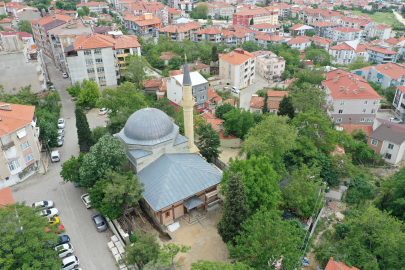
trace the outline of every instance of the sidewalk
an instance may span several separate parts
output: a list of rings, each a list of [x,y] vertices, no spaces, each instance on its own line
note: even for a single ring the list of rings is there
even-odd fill
[[[38,173],[45,174],[48,170],[49,161],[49,157],[48,157],[46,152],[41,152],[41,157],[39,166],[38,171]]]

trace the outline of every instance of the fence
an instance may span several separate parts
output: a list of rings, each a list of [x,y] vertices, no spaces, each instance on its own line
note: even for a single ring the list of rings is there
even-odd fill
[[[225,163],[218,159],[213,159],[210,161],[216,165],[216,166],[222,170],[229,170],[229,166],[225,164]]]

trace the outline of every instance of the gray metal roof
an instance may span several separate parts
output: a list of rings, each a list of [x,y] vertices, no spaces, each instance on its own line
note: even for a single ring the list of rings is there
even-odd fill
[[[178,134],[175,141],[173,145],[174,146],[181,144],[185,142],[188,142],[188,138],[180,134]]]
[[[68,45],[64,48],[64,52],[66,53],[69,52],[74,51],[74,44],[70,44]]]
[[[134,150],[129,150],[129,151],[134,158],[136,159],[146,156],[151,155],[153,152],[141,149],[132,149]]]
[[[393,142],[397,144],[402,144],[405,140],[405,126],[401,124],[397,124],[386,120],[377,119],[381,122],[381,125],[376,128],[370,135],[369,137],[373,138],[380,141],[388,141]]]
[[[198,196],[193,196],[183,201],[183,203],[182,203],[187,209],[188,210],[192,209],[200,205],[204,204],[204,200],[203,202]]]
[[[187,60],[185,60],[183,80],[182,85],[184,86],[188,86],[192,85],[190,76],[189,69],[187,62]]]
[[[166,141],[173,140],[178,133],[179,127],[172,122],[169,116],[160,110],[153,108],[145,108],[137,111],[129,117],[124,127],[117,135],[128,144],[149,146],[158,144]]]
[[[145,184],[145,191],[143,194],[144,198],[153,209],[154,211],[158,211],[168,206],[192,196],[201,191],[220,183],[223,174],[203,159],[197,154],[184,154],[165,154],[156,160],[138,173],[141,182]]]

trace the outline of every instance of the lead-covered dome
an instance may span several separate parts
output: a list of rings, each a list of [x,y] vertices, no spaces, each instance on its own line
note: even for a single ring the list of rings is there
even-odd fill
[[[137,111],[130,116],[127,121],[124,128],[120,133],[121,135],[125,135],[125,141],[130,144],[151,145],[157,144],[174,138],[178,131],[178,126],[174,124],[171,120],[169,116],[162,111],[158,109],[154,108],[145,108]]]

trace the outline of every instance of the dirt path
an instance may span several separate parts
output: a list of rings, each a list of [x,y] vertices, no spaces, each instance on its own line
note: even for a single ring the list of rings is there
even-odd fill
[[[401,16],[403,15],[401,15],[395,11],[393,9],[393,12],[395,16],[398,21],[405,25],[405,19]]]

